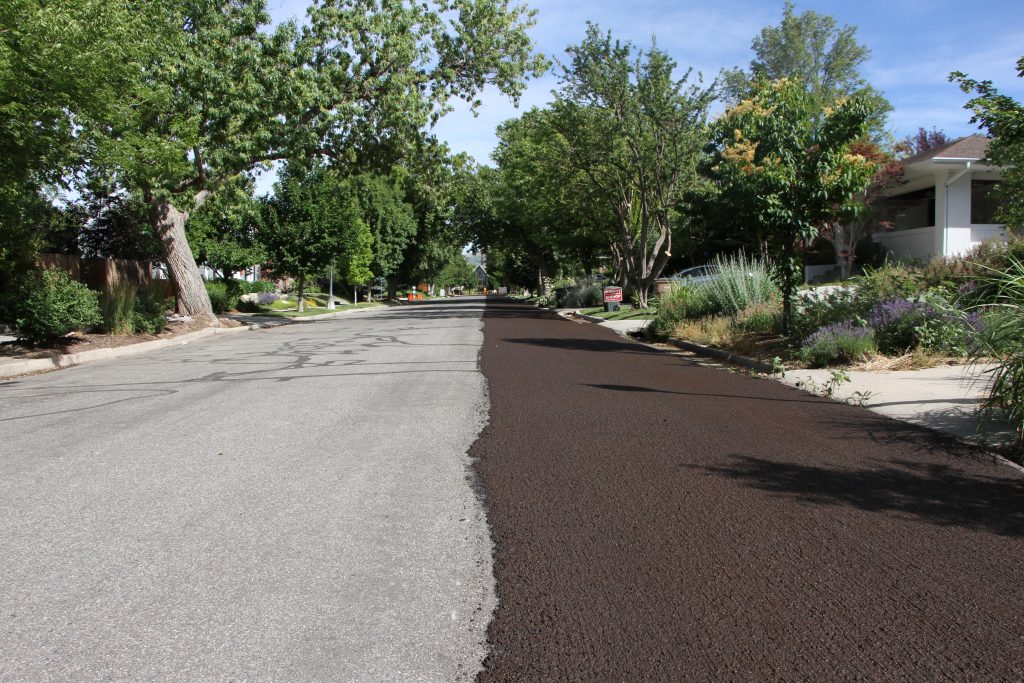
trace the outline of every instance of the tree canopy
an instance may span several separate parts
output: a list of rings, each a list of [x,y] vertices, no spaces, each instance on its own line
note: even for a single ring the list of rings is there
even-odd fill
[[[977,124],[992,136],[987,155],[991,162],[1003,167],[1003,181],[999,189],[999,194],[1003,201],[999,214],[999,219],[1015,229],[1024,228],[1024,105],[999,91],[990,80],[974,80],[962,72],[955,72],[950,75],[950,80],[957,82],[963,91],[975,96],[964,106],[973,112],[972,122]],[[1017,63],[1017,76],[1024,79],[1024,56]]]
[[[758,82],[785,79],[799,81],[809,92],[812,112],[816,115],[842,98],[857,93],[870,109],[870,124],[873,130],[880,132],[891,106],[884,97],[867,83],[860,73],[860,67],[870,57],[870,50],[856,40],[856,27],[838,25],[834,17],[820,14],[810,10],[797,14],[792,0],[786,0],[780,25],[765,27],[752,42],[753,57],[747,70],[735,69],[723,71],[723,93],[733,105],[748,97]]]
[[[862,155],[851,152],[851,145],[863,138],[871,113],[871,103],[857,95],[825,110],[821,117],[814,116],[818,102],[798,80],[759,81],[752,96],[727,110],[717,124],[714,151],[708,170],[720,190],[720,198],[734,215],[737,229],[747,229],[772,252],[783,291],[784,317],[787,332],[791,316],[791,299],[803,279],[798,244],[812,240],[827,223],[853,221],[864,208],[857,195],[868,185],[875,171],[875,164]]]

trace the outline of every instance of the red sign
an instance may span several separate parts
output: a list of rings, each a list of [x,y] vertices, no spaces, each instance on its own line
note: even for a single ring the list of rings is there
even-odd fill
[[[603,302],[622,302],[623,298],[623,292],[621,287],[605,287],[603,290]]]

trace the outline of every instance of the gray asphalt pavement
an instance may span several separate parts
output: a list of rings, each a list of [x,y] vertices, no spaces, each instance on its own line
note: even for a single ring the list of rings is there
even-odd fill
[[[485,384],[478,367],[483,299],[388,309],[209,340],[175,349],[0,383],[0,680],[278,679],[446,681],[473,678],[484,655],[485,631],[495,603],[489,534],[464,455],[487,419]]]

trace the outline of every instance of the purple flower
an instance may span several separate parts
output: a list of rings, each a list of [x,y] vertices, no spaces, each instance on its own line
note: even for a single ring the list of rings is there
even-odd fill
[[[803,348],[811,347],[824,342],[834,341],[839,338],[852,339],[868,339],[872,337],[873,333],[871,329],[854,325],[850,320],[832,324],[820,328],[805,339],[803,343]]]
[[[977,287],[977,283],[973,281],[963,282],[958,288],[957,291],[958,296],[962,297],[963,296],[969,294],[974,291]]]
[[[915,302],[898,298],[878,302],[869,314],[867,321],[869,326],[876,330],[884,330],[897,324],[906,322],[909,316],[915,322],[921,319],[929,319],[935,317],[937,313],[933,306],[925,302]]]
[[[261,292],[258,297],[258,301],[260,305],[269,305],[280,298],[279,294],[272,292]]]

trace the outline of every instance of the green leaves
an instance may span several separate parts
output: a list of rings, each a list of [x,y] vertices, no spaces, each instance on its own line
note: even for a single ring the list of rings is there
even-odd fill
[[[867,158],[850,152],[851,145],[865,136],[871,114],[871,102],[855,95],[819,112],[814,96],[797,80],[759,81],[750,97],[726,111],[716,126],[714,151],[708,165],[713,179],[717,181],[721,197],[732,209],[734,224],[747,230],[750,241],[765,243],[771,247],[783,290],[785,322],[788,330],[791,298],[802,276],[797,244],[814,238],[826,223],[852,220],[864,207],[856,198],[868,185],[877,167]]]
[[[964,106],[973,112],[972,122],[987,130],[993,138],[988,149],[988,161],[1003,168],[1003,179],[998,191],[1004,203],[999,212],[998,219],[1017,229],[1024,228],[1024,105],[1010,97],[999,92],[990,81],[977,81],[960,72],[955,72],[949,75],[950,80],[958,83],[963,91],[976,95]],[[1024,78],[1024,56],[1017,63],[1018,77]]]

